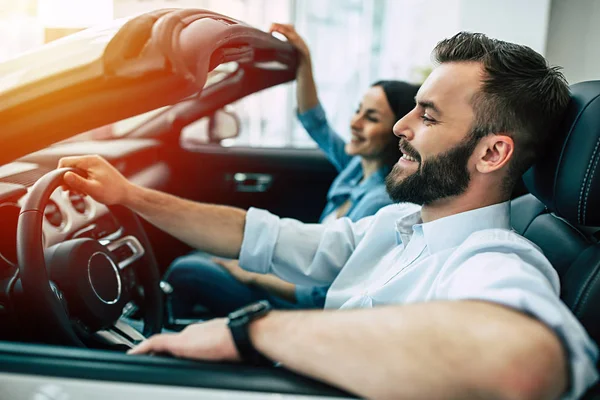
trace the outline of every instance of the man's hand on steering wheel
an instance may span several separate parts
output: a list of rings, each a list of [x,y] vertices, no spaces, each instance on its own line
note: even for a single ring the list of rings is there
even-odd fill
[[[58,168],[70,167],[79,169],[85,173],[85,177],[72,172],[67,172],[64,176],[64,183],[74,190],[81,192],[90,196],[95,200],[106,205],[114,205],[119,204],[124,205],[127,199],[128,193],[134,185],[130,182],[114,167],[102,157],[95,155],[85,156],[66,157],[59,160]]]

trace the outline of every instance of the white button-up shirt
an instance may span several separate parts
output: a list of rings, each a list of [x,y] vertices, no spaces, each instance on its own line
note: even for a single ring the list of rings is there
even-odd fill
[[[252,209],[248,211],[239,264],[254,272],[274,274],[290,282],[305,285],[331,285],[326,298],[325,308],[365,308],[386,304],[405,304],[439,300],[484,300],[508,306],[535,317],[555,331],[567,349],[571,370],[571,388],[566,398],[577,398],[598,379],[595,365],[599,350],[574,316],[559,298],[559,279],[555,270],[537,246],[510,229],[510,204],[506,202],[438,219],[427,223],[422,223],[419,206],[409,204],[397,204],[383,208],[375,215],[353,223],[348,218],[342,218],[328,225],[306,224],[290,219],[281,219],[263,210]]]

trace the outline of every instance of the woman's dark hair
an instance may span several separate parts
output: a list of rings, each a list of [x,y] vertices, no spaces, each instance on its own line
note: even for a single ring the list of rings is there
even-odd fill
[[[400,120],[405,115],[411,111],[415,106],[415,97],[419,89],[419,85],[414,85],[406,82],[394,80],[381,80],[370,85],[373,87],[381,87],[384,92],[391,109],[395,116],[396,121]],[[397,162],[401,154],[396,142],[395,140],[396,145],[385,154],[384,161],[390,168]]]
[[[419,85],[414,85],[406,82],[393,80],[381,80],[370,85],[373,87],[377,86],[382,88],[385,93],[388,102],[397,120],[399,120],[415,107],[415,97],[419,89]]]

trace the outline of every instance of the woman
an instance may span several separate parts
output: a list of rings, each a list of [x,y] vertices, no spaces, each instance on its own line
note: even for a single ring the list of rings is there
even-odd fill
[[[347,144],[331,129],[318,99],[316,86],[313,76],[310,52],[305,42],[297,33],[292,25],[272,24],[270,31],[282,34],[298,51],[300,57],[296,80],[297,84],[298,117],[306,130],[324,152],[339,172],[327,195],[327,204],[320,218],[320,223],[329,223],[341,217],[347,217],[354,221],[376,213],[379,209],[392,203],[385,189],[385,178],[399,158],[398,140],[392,132],[393,124],[414,107],[414,100],[418,87],[404,82],[396,81],[379,81],[372,85],[366,92],[350,123],[351,139]],[[271,275],[264,275],[248,272],[239,267],[236,260],[208,259],[204,253],[193,253],[175,260],[166,277],[174,289],[171,305],[174,316],[187,317],[195,305],[199,304],[208,308],[213,315],[222,316],[246,304],[266,298],[277,308],[323,308],[327,287],[304,287],[291,284]]]

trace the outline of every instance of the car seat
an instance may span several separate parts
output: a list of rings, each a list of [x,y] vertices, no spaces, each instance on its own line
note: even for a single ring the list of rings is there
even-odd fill
[[[600,207],[596,207],[600,198],[600,104],[600,81],[590,81],[571,85],[571,101],[562,123],[558,128],[551,144],[545,153],[523,177],[526,187],[530,193],[511,201],[511,220],[513,229],[539,246],[557,271],[561,282],[561,298],[583,325],[596,343],[600,343],[600,244],[597,239],[600,228]],[[586,395],[585,399],[600,399],[600,386],[596,385]]]

